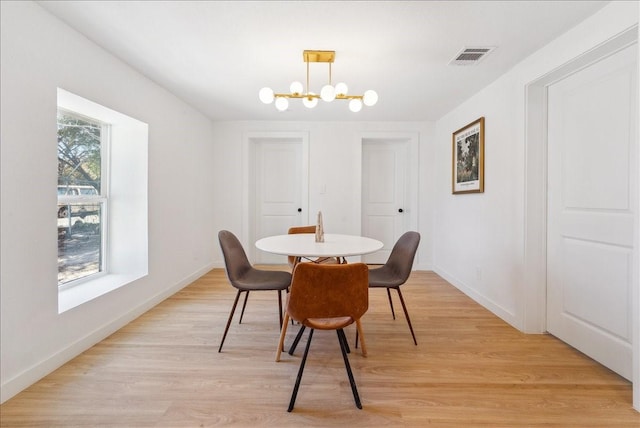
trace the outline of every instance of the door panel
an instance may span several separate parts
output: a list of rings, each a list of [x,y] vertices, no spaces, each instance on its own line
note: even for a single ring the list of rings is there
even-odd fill
[[[636,98],[636,47],[632,46],[600,61],[548,87],[548,185],[547,258],[547,330],[551,333],[628,379],[632,373],[631,321],[632,313],[631,298],[633,263],[634,205],[637,189],[634,179],[637,166],[635,160],[637,123]]]
[[[408,144],[404,141],[368,141],[363,144],[362,209],[362,235],[382,241],[384,245],[381,250],[373,254],[362,256],[363,263],[381,264],[386,262],[393,246],[399,237],[407,231],[406,210],[406,184]]]
[[[622,339],[629,340],[630,334],[629,313],[625,310],[619,310],[611,311],[607,309],[619,307],[621,302],[625,303],[630,300],[628,283],[631,272],[631,255],[629,249],[611,245],[590,242],[577,239],[564,238],[562,251],[565,255],[562,283],[563,283],[564,314],[612,334]]]

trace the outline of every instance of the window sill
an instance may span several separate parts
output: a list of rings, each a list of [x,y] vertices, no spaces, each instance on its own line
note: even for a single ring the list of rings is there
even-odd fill
[[[119,288],[147,275],[145,274],[130,274],[126,275],[110,274],[95,279],[87,281],[72,287],[63,290],[59,290],[58,295],[58,313],[60,314]]]

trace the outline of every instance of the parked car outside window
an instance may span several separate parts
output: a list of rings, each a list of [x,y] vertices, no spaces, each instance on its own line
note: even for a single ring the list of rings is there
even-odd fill
[[[99,194],[95,187],[86,185],[58,185],[58,196],[74,196],[78,197],[83,196],[98,196]],[[79,217],[83,218],[88,215],[84,205],[72,204],[58,204],[58,218],[66,218],[70,215],[73,217]]]

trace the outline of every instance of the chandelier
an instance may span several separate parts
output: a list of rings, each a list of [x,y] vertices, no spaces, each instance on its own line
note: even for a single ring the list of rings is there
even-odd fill
[[[349,109],[353,112],[359,112],[362,108],[363,104],[367,106],[372,106],[376,104],[378,100],[378,94],[373,90],[366,90],[363,95],[354,95],[348,94],[348,86],[344,83],[338,83],[334,86],[332,85],[331,66],[335,58],[335,51],[327,51],[303,50],[303,58],[306,64],[306,91],[301,82],[295,80],[290,86],[290,93],[275,93],[272,89],[267,87],[263,88],[259,91],[259,99],[266,104],[270,104],[275,101],[275,106],[278,111],[285,111],[289,105],[289,99],[294,98],[302,99],[303,105],[308,108],[313,108],[318,104],[318,100],[321,99],[326,102],[331,102],[335,100],[349,100]],[[309,91],[309,64],[312,62],[319,62],[328,63],[329,67],[329,82],[321,88],[320,94]]]

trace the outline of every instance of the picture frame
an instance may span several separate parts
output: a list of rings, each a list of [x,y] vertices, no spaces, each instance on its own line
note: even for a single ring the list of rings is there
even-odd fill
[[[479,193],[484,192],[484,134],[485,118],[481,117],[452,133],[452,194]]]

